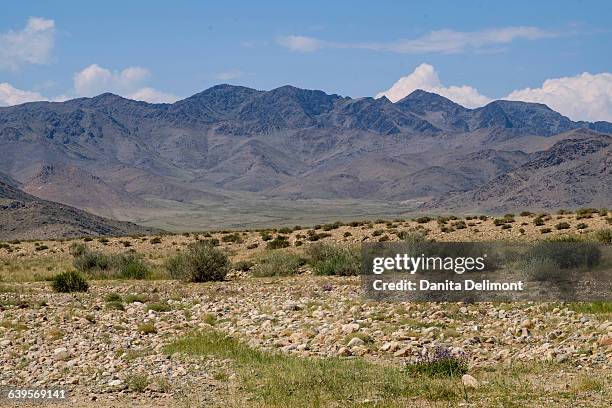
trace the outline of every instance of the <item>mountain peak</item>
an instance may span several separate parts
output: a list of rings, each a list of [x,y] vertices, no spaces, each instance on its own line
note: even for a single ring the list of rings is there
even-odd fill
[[[459,107],[464,109],[468,109],[460,105],[447,98],[436,93],[425,91],[421,89],[417,89],[402,99],[396,102],[396,104],[403,105],[417,105],[415,104],[434,106],[432,105],[442,106],[446,106]]]

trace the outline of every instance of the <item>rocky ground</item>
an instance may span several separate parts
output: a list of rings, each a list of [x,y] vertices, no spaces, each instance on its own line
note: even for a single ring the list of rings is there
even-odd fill
[[[608,406],[612,401],[612,318],[608,308],[601,310],[583,305],[556,303],[449,304],[373,302],[364,298],[358,277],[314,277],[307,266],[299,276],[280,278],[255,278],[246,273],[233,272],[226,282],[195,284],[166,280],[92,282],[89,292],[78,294],[54,294],[48,282],[21,282],[33,276],[43,276],[69,265],[68,249],[70,242],[43,241],[11,244],[0,250],[3,264],[0,293],[0,386],[61,387],[70,391],[70,406],[228,406],[228,394],[241,396],[241,384],[232,371],[232,362],[224,357],[188,357],[168,350],[168,345],[190,333],[213,330],[230,335],[253,348],[307,358],[363,359],[376,364],[401,367],[443,346],[468,360],[470,377],[463,380],[464,386],[475,390],[472,399],[443,401],[441,406],[509,406],[503,398],[504,386],[489,373],[517,372],[520,387],[525,386],[528,406]],[[444,233],[436,222],[395,222],[333,228],[324,240],[356,242],[379,240],[382,235],[397,240],[396,230],[430,229],[429,237],[452,240],[506,237],[540,239],[528,217],[518,217],[511,228],[503,230],[488,221],[474,220],[474,225]],[[149,237],[86,241],[91,247],[120,252],[129,247],[148,255],[149,260],[161,264],[162,256],[195,240],[193,235],[163,236],[158,244]],[[240,243],[223,242],[224,233],[214,233],[236,261],[250,258],[263,251],[265,243],[258,232],[247,232]],[[576,220],[564,214],[573,232],[591,231],[606,225],[605,217]],[[306,229],[287,233],[293,245],[305,235]],[[437,406],[436,402],[420,400],[411,405]],[[585,221],[589,227],[576,231],[575,224]],[[554,215],[547,220],[549,226],[560,222]],[[540,368],[517,371],[518,366]],[[568,233],[553,228],[552,234]]]
[[[113,401],[155,401],[156,405],[170,404],[197,389],[203,401],[220,402],[227,383],[218,380],[227,364],[221,360],[186,360],[163,352],[165,346],[182,335],[201,329],[215,329],[236,337],[252,346],[307,357],[358,356],[371,360],[400,365],[415,359],[440,344],[468,355],[470,367],[476,370],[522,363],[552,363],[564,368],[557,380],[568,381],[577,373],[612,374],[612,323],[609,316],[577,312],[561,304],[427,304],[364,302],[357,278],[325,278],[302,276],[281,279],[240,279],[223,283],[199,285],[162,281],[141,283],[98,283],[87,294],[67,295],[52,293],[46,284],[21,284],[15,293],[1,294],[4,305],[0,313],[1,363],[0,385],[65,387],[82,403],[96,401],[112,405]],[[119,294],[124,303],[105,302],[109,293]]]

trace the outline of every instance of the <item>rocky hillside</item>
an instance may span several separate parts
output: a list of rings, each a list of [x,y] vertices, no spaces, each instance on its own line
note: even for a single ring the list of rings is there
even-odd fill
[[[37,198],[1,181],[0,182],[0,240],[27,239],[46,239],[69,238],[87,236],[114,236],[152,233],[156,230],[130,223],[117,221],[96,216],[75,208]]]

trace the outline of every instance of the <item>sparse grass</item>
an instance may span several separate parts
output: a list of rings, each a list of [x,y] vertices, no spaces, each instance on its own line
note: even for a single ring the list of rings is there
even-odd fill
[[[377,401],[376,406],[411,406],[414,399],[454,402],[460,400],[461,394],[459,382],[452,379],[433,379],[420,375],[412,376],[398,367],[392,367],[370,363],[362,359],[347,360],[336,358],[319,359],[303,358],[275,353],[264,352],[251,348],[236,340],[214,331],[193,334],[178,340],[164,349],[169,354],[180,353],[184,354],[229,359],[240,383],[240,388],[256,406],[295,407],[330,406],[351,406],[357,401],[371,400]]]
[[[433,356],[427,358],[423,358],[419,361],[407,365],[406,370],[410,375],[421,374],[431,377],[460,377],[468,371],[467,362],[465,357],[458,357],[451,354],[449,349],[439,346],[435,351]]]
[[[148,297],[146,295],[142,294],[127,294],[124,299],[126,303],[132,303],[136,302],[145,303],[148,301]]]
[[[145,391],[148,386],[150,381],[147,375],[143,374],[132,374],[126,377],[126,383],[130,391],[135,392],[141,393]]]
[[[157,333],[157,329],[155,328],[154,324],[150,323],[143,323],[139,325],[137,329],[139,333],[147,335],[149,334],[153,334]]]
[[[578,313],[589,314],[601,315],[608,316],[612,316],[612,302],[580,302],[576,303],[572,303],[568,304],[568,308]]]

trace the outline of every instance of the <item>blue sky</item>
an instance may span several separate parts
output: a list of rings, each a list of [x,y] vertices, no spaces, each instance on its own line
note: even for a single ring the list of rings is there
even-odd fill
[[[573,86],[592,86],[591,94],[580,96],[589,102],[598,88],[612,86],[608,76],[576,77],[585,72],[595,75],[610,73],[612,62],[612,1],[550,1],[474,2],[432,1],[421,2],[327,1],[289,2],[208,2],[180,1],[170,6],[168,2],[122,1],[97,2],[57,1],[16,1],[0,13],[0,84],[4,84],[4,104],[0,88],[0,104],[6,105],[38,98],[63,99],[95,93],[103,89],[142,99],[160,100],[186,97],[218,83],[233,83],[268,90],[287,84],[355,97],[376,95],[384,91],[397,99],[414,86],[427,87],[462,103],[475,106],[529,88],[537,90],[515,94],[538,101],[558,100],[557,89],[569,84],[565,81],[550,92],[541,87],[546,79],[577,78]],[[582,112],[579,107],[555,107],[574,119],[610,119],[612,112],[611,94],[595,95],[597,111]],[[419,65],[418,78],[410,77],[393,89],[389,88],[401,78],[409,76]],[[82,75],[78,86],[74,77],[95,63],[95,67]],[[33,52],[23,52],[28,47],[33,47]],[[131,67],[141,69],[124,72]]]

